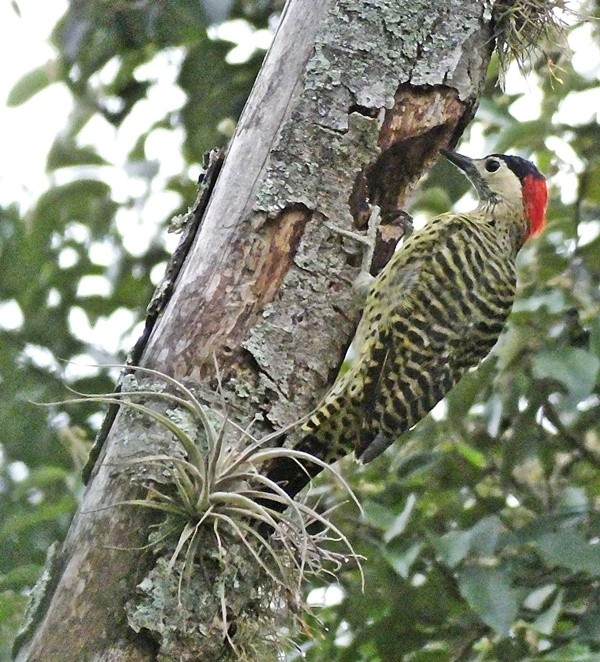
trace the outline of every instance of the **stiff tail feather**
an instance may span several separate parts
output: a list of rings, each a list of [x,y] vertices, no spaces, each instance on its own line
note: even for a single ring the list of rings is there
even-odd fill
[[[352,419],[356,416],[354,403],[340,395],[334,395],[330,393],[315,412],[302,427],[303,436],[300,441],[292,446],[295,450],[304,452],[325,462],[331,464],[351,451],[354,447],[352,433],[356,428]],[[266,476],[281,486],[292,499],[299,492],[323,469],[316,463],[285,457],[275,459],[267,469]],[[343,418],[336,415],[341,411],[346,412]]]

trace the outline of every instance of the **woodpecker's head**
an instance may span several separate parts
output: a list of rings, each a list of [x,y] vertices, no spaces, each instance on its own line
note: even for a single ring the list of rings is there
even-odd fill
[[[473,159],[457,153],[443,149],[440,152],[469,178],[483,203],[495,205],[502,204],[512,207],[522,208],[529,225],[526,238],[539,234],[544,227],[547,202],[547,193],[546,180],[533,163],[520,157],[501,154],[493,154],[481,159]]]

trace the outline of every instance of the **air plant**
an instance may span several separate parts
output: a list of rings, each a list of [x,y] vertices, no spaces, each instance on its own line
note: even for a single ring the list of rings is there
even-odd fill
[[[232,546],[246,550],[245,556],[259,568],[272,587],[272,607],[285,602],[296,621],[303,624],[300,614],[306,608],[299,596],[307,575],[333,575],[351,560],[357,563],[362,576],[360,561],[347,537],[330,520],[331,510],[322,513],[302,500],[294,500],[277,484],[260,473],[263,465],[275,458],[290,457],[299,463],[313,462],[334,475],[360,509],[358,502],[347,483],[337,471],[321,460],[301,451],[273,446],[277,438],[292,429],[297,423],[258,439],[217,410],[201,404],[191,390],[172,377],[151,369],[137,367],[135,370],[168,384],[174,392],[158,391],[151,388],[108,394],[86,395],[74,392],[78,397],[68,401],[72,403],[93,401],[123,406],[154,421],[172,434],[183,450],[184,456],[173,453],[159,453],[124,461],[125,465],[156,469],[166,479],[164,483],[144,480],[146,498],[127,500],[119,504],[152,509],[166,516],[151,537],[149,545],[161,550],[170,548],[165,574],[178,573],[177,601],[181,603],[183,590],[192,580],[199,559],[210,547],[210,555],[222,566],[230,564]],[[222,583],[220,596],[223,634],[233,648],[228,611],[228,596]],[[169,408],[165,414],[141,403],[138,399],[163,401]],[[188,423],[182,422],[181,412],[186,412]]]
[[[566,23],[559,13],[574,13],[572,9],[567,8],[567,0],[497,0],[494,4],[494,34],[500,66],[500,78],[502,82],[511,60],[516,62],[520,70],[524,71],[527,63],[533,60],[533,56],[536,52],[542,54],[552,76],[558,80],[557,66],[553,60],[551,51],[558,47],[562,51],[567,50],[566,35]]]

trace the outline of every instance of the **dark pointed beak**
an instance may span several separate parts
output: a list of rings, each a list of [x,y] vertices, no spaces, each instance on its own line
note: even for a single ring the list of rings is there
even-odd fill
[[[445,149],[440,149],[440,153],[459,169],[460,169],[473,185],[481,200],[493,200],[494,196],[487,183],[482,177],[477,168],[474,160],[461,154]]]
[[[472,173],[476,171],[473,162],[470,158],[455,152],[448,150],[442,148],[439,150],[442,155],[457,167],[461,170],[467,174]]]

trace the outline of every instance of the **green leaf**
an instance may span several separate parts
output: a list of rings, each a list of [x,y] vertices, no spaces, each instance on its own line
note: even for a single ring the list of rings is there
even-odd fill
[[[497,516],[488,516],[479,521],[468,531],[452,531],[437,539],[431,541],[439,561],[449,567],[454,568],[471,553],[481,557],[491,557],[495,551],[501,528],[501,522]]]
[[[65,469],[61,467],[47,465],[49,466],[43,466],[34,470],[22,481],[17,484],[13,490],[13,498],[18,499],[23,497],[31,490],[37,488],[42,489],[57,482],[63,482],[67,480],[71,474]]]
[[[534,356],[532,363],[533,374],[536,379],[550,379],[561,382],[567,391],[568,397],[565,407],[571,408],[590,395],[595,385],[600,365],[600,359],[581,349],[572,347],[563,347],[556,349],[549,349]]]
[[[48,73],[49,69],[49,65],[44,65],[29,72],[20,78],[15,84],[9,93],[6,103],[7,107],[15,107],[24,103],[53,82]]]
[[[75,221],[86,225],[96,237],[105,235],[118,205],[112,200],[110,187],[106,183],[93,179],[79,179],[63,185],[53,187],[39,197],[33,215],[34,230],[40,239],[47,234],[58,230],[69,222]]]
[[[372,526],[383,531],[385,531],[390,528],[395,520],[395,512],[389,507],[371,500],[367,500],[363,505],[364,517],[367,523]]]
[[[443,642],[436,642],[432,644],[429,644],[429,648],[415,652],[408,657],[402,657],[408,662],[447,662],[451,657],[450,647]]]
[[[388,543],[396,537],[402,534],[405,529],[416,501],[416,497],[414,494],[410,494],[402,511],[388,528],[385,532],[383,538],[386,543]]]
[[[10,0],[11,6],[16,15],[20,18],[22,17],[20,9],[16,0]]]
[[[206,26],[206,18],[203,3],[186,0],[167,0],[162,3],[161,14],[157,21],[155,17],[150,18],[151,12],[142,8],[140,12],[144,15],[148,15],[147,19],[149,26],[155,33],[155,37],[161,44],[166,46],[198,40],[198,33],[202,34]],[[227,16],[230,2],[218,2],[220,20],[225,20]]]
[[[547,662],[600,662],[600,654],[591,651],[589,647],[577,642],[571,642],[565,646],[542,657],[541,659]]]
[[[438,215],[447,211],[451,206],[451,201],[446,189],[440,186],[437,186],[426,189],[419,197],[418,202],[418,210],[430,212],[432,214]]]
[[[482,519],[472,527],[471,532],[472,539],[471,546],[471,550],[473,553],[483,557],[488,557],[492,556],[495,550],[500,532],[502,527],[500,519],[494,515]]]
[[[556,512],[562,514],[567,518],[569,515],[578,516],[586,515],[589,511],[590,506],[588,496],[585,489],[573,485],[565,487],[561,494]]]
[[[76,507],[76,503],[74,498],[69,496],[65,496],[54,503],[41,505],[29,513],[22,513],[6,518],[0,528],[0,542],[5,540],[16,534],[38,526],[49,521],[55,520],[66,515],[71,515]]]
[[[37,564],[27,564],[14,567],[11,571],[5,574],[0,574],[0,591],[11,589],[19,590],[34,585],[38,578],[43,567]]]
[[[581,631],[586,640],[592,640],[596,645],[600,643],[600,605],[596,604],[587,614],[584,614],[580,622]]]
[[[581,179],[581,184],[582,190],[580,194],[582,197],[586,197],[595,201],[596,202],[600,202],[600,164],[592,162],[588,166]]]
[[[600,576],[600,544],[591,545],[584,537],[577,533],[569,531],[549,533],[540,537],[535,543],[539,553],[547,563],[566,568],[574,572],[585,572],[593,576]]]
[[[478,468],[484,468],[487,464],[486,456],[469,444],[461,441],[455,444],[455,446],[458,451],[469,463]]]
[[[6,661],[15,659],[10,653],[12,643],[21,623],[23,614],[28,601],[28,597],[22,593],[12,590],[0,591],[0,660]]]
[[[536,589],[529,594],[523,603],[526,608],[536,611],[539,611],[548,599],[556,590],[556,584],[549,584]]]
[[[600,237],[599,237],[577,249],[577,253],[583,260],[589,269],[596,272],[600,271]]]
[[[397,550],[390,547],[386,547],[383,552],[384,556],[393,568],[402,578],[407,579],[409,575],[411,567],[418,557],[425,544],[420,542],[412,545],[407,548],[402,550]]]
[[[397,477],[398,481],[406,481],[415,475],[425,471],[438,464],[442,461],[445,456],[443,452],[436,451],[432,452],[418,452],[412,453],[400,461],[397,468]]]
[[[497,152],[502,153],[508,150],[523,147],[530,151],[537,141],[540,147],[543,143],[543,137],[549,132],[548,122],[543,119],[526,122],[514,122],[509,124],[501,133],[495,148]]]
[[[81,165],[106,165],[107,161],[98,154],[95,148],[88,146],[79,147],[73,139],[59,135],[55,140],[51,148],[47,158],[47,170],[52,171],[60,168]]]
[[[590,327],[589,350],[594,356],[600,358],[600,316],[596,316],[592,321]]]
[[[492,628],[499,635],[506,638],[509,634],[511,627],[518,615],[519,593],[512,587],[508,578],[497,568],[474,566],[466,568],[459,573],[458,578],[459,591],[482,621]]]
[[[524,311],[529,312],[535,312],[544,307],[548,312],[556,314],[562,312],[569,307],[564,294],[561,290],[550,290],[550,291],[539,293],[537,292],[528,297],[520,297],[515,302],[512,310],[513,314]]]
[[[553,603],[548,610],[538,616],[532,626],[540,633],[544,635],[551,635],[554,629],[561,612],[564,592],[560,590]]]
[[[437,539],[433,539],[432,543],[439,561],[450,568],[454,568],[469,554],[471,547],[472,531],[452,531]]]
[[[230,46],[222,42],[205,39],[199,40],[188,50],[181,67],[178,83],[188,96],[188,100],[180,111],[182,120],[187,129],[185,148],[190,156],[199,154],[225,141],[225,136],[216,128],[223,119],[237,120],[250,91],[262,60],[262,54],[257,53],[248,62],[238,65],[229,65],[225,59]],[[206,68],[206,62],[211,62],[211,66]],[[203,75],[198,77],[198,71],[202,71]]]

